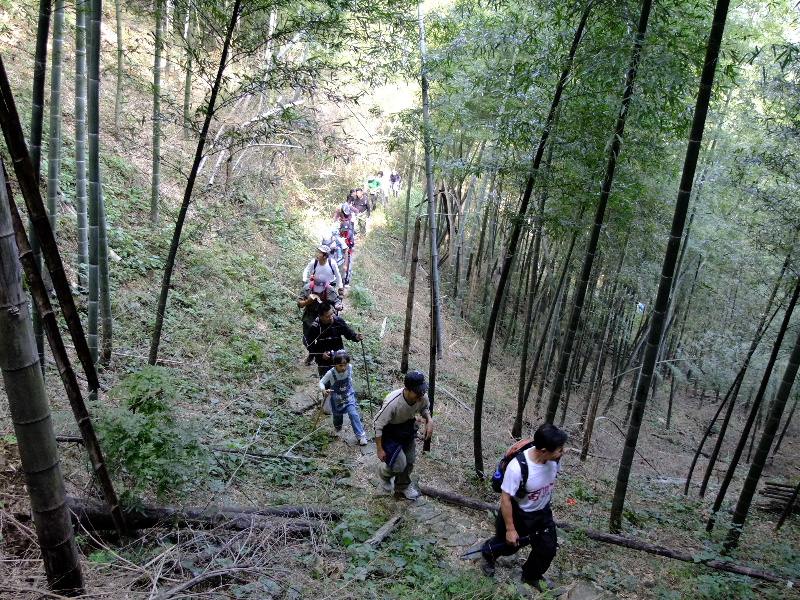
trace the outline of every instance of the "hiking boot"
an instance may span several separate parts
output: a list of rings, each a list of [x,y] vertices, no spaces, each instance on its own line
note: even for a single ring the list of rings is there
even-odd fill
[[[331,436],[334,438],[342,438],[342,429],[340,428],[333,428],[335,429],[331,432]]]
[[[358,443],[360,446],[364,446],[368,445],[368,440],[366,436],[367,435],[361,435],[358,439]]]
[[[398,495],[402,494],[403,497],[407,499],[412,501],[417,500],[421,495],[421,493],[412,483],[405,488],[401,490],[397,490],[396,493]]]
[[[488,577],[494,577],[496,569],[494,560],[489,554],[481,552],[481,569],[484,575]]]
[[[313,355],[312,354],[308,354],[304,361],[304,365],[309,366],[313,363],[314,359]]]

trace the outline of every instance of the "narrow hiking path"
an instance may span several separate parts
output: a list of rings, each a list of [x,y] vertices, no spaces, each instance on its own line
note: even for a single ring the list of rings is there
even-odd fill
[[[303,365],[301,349],[294,367],[298,379],[304,380],[290,394],[286,405],[301,418],[311,419],[314,430],[320,429],[332,437],[322,453],[323,460],[340,460],[350,473],[336,480],[330,499],[333,505],[345,505],[385,520],[399,513],[403,518],[394,535],[437,548],[448,570],[473,572],[474,577],[483,577],[476,563],[479,553],[464,561],[461,555],[478,547],[493,531],[493,514],[460,509],[423,496],[413,502],[380,493],[375,485],[377,464],[372,419],[387,392],[402,386],[402,374],[399,370],[408,283],[401,259],[401,243],[387,222],[397,218],[389,208],[374,212],[367,235],[358,240],[354,278],[341,315],[357,331],[363,332],[372,393],[371,406],[367,391],[364,358],[358,343],[344,342],[351,354],[362,417],[370,444],[359,446],[347,418],[340,436],[334,438],[330,417],[320,411],[316,367]],[[470,458],[472,449],[472,397],[479,364],[478,345],[481,337],[450,313],[444,315],[446,351],[439,365],[434,413],[435,431],[431,452],[423,453],[419,445],[414,478],[425,484],[491,500],[497,500],[473,474]],[[413,320],[410,367],[428,371],[429,299],[426,262],[421,251]],[[512,404],[504,364],[499,364],[490,382],[493,402],[487,408],[486,446],[497,455],[504,449],[509,433],[495,424],[506,422],[507,407]],[[525,597],[538,594],[520,583],[521,566],[528,554],[524,551],[515,556],[501,559],[496,580],[509,597]],[[594,584],[571,580],[550,596],[582,600],[609,597]],[[550,571],[554,580],[563,585],[562,570],[556,562]],[[368,567],[356,576],[366,578],[371,574]]]

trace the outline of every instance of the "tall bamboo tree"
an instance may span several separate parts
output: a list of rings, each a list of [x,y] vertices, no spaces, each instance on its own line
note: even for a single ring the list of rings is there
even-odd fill
[[[86,155],[86,92],[87,88],[86,69],[86,18],[90,0],[77,0],[76,13],[75,44],[76,48],[75,69],[75,163],[76,200],[78,244],[77,265],[78,276],[81,285],[86,285],[86,271],[88,264],[88,235],[87,202]]]
[[[605,171],[592,229],[588,240],[581,271],[573,298],[573,306],[563,342],[557,370],[550,392],[546,413],[545,421],[550,423],[554,420],[572,356],[573,345],[581,315],[602,228],[606,209],[612,186],[618,157],[620,152],[627,117],[631,101],[652,5],[652,0],[643,0],[634,40],[632,53],[625,80],[625,84],[620,107],[609,147]]]
[[[89,253],[88,274],[89,288],[87,318],[87,338],[93,362],[98,362],[98,329],[99,307],[99,224],[102,195],[99,154],[100,148],[99,112],[100,108],[100,43],[102,11],[102,0],[89,0],[90,6],[89,19],[87,65],[87,120],[88,142],[88,219],[89,223],[88,246]]]
[[[0,333],[0,367],[30,500],[34,523],[49,585],[53,591],[73,596],[83,594],[83,580],[68,507],[50,411],[39,364],[28,306],[28,300],[22,288],[22,272],[6,194],[6,184],[2,169],[0,169]]]
[[[47,51],[52,7],[52,0],[40,0],[38,17],[33,76],[32,107],[29,150],[33,165],[34,175],[37,182],[41,181],[41,151],[44,114],[44,101]],[[40,365],[44,371],[44,334],[38,310],[34,307],[32,311],[33,328]],[[41,264],[41,252],[38,240],[31,227],[32,232],[31,239],[32,248],[37,264]]]
[[[432,138],[429,102],[429,85],[427,75],[427,63],[424,19],[422,2],[418,2],[418,11],[419,45],[421,63],[420,72],[423,110],[423,137],[428,205],[428,217],[430,253],[429,258],[430,262],[431,334],[429,360],[429,389],[428,394],[431,412],[435,401],[436,365],[437,358],[441,357],[443,332],[442,327],[440,299],[439,259],[437,230],[436,207],[434,188],[432,154]]]
[[[707,42],[705,58],[677,198],[670,234],[664,259],[643,362],[636,388],[635,398],[617,478],[610,516],[610,529],[618,532],[621,528],[623,511],[629,478],[647,398],[665,324],[665,319],[670,303],[670,293],[677,257],[679,251],[705,126],[718,59],[729,6],[729,0],[717,0],[710,32]]]
[[[481,433],[482,425],[483,399],[494,333],[500,308],[502,304],[506,285],[511,269],[522,229],[527,217],[528,207],[539,168],[561,98],[565,86],[593,4],[591,0],[585,6],[574,34],[565,65],[557,82],[551,104],[532,163],[530,172],[517,214],[513,221],[512,230],[506,250],[484,340],[480,369],[478,378],[474,411],[473,434],[474,466],[479,478],[484,476]]]
[[[212,88],[191,170],[187,182],[182,203],[178,214],[162,281],[148,361],[152,365],[156,364],[171,278],[180,241],[181,233],[192,198],[192,194],[201,161],[211,121],[213,117],[217,98],[228,59],[228,55],[234,30],[239,17],[241,0],[234,0],[231,16],[228,26],[217,73]]]
[[[65,9],[63,0],[56,0],[54,8],[53,23],[50,101],[48,160],[47,193],[47,202],[51,228],[55,234],[57,228],[57,209],[60,173],[61,151],[61,97]]]

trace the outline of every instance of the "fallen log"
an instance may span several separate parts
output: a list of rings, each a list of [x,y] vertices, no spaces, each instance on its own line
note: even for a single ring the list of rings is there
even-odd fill
[[[556,521],[556,526],[565,531],[580,533],[590,539],[609,544],[616,545],[686,562],[702,564],[714,569],[747,576],[775,583],[784,583],[788,585],[793,585],[792,580],[764,571],[723,560],[699,558],[686,551],[673,549],[653,544],[629,537],[584,528],[564,522]],[[496,511],[500,508],[498,503],[490,503],[467,497],[448,491],[439,490],[426,485],[419,485],[420,491],[427,496],[439,499],[452,504],[481,511],[488,510]]]
[[[385,538],[389,536],[392,532],[402,520],[402,513],[397,513],[392,517],[382,526],[368,539],[365,542],[366,545],[376,548],[383,542]]]
[[[124,509],[124,514],[131,529],[146,529],[156,527],[178,527],[189,526],[201,528],[210,528],[219,527],[238,531],[253,528],[275,529],[281,527],[286,534],[307,535],[320,523],[309,520],[338,520],[342,512],[326,508],[306,506],[289,506],[262,508],[232,507],[212,507],[208,508],[190,507],[179,508],[175,507],[146,505],[133,509]],[[67,503],[72,513],[74,525],[96,531],[115,530],[114,523],[105,505],[95,500],[67,497]],[[15,515],[21,521],[28,521],[31,517],[25,514]]]

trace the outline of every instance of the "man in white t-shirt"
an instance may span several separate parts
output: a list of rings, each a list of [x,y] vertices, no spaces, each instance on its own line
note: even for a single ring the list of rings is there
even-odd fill
[[[522,581],[540,590],[547,589],[544,574],[555,556],[557,547],[557,537],[555,524],[550,506],[550,499],[560,468],[559,463],[567,437],[566,433],[551,424],[545,424],[538,428],[533,437],[534,446],[509,462],[505,471],[501,488],[500,512],[495,519],[495,536],[486,541],[482,548],[482,570],[489,576],[494,575],[496,557],[515,554],[523,544],[531,544],[531,552],[522,569]],[[527,477],[523,483],[523,458],[526,466]]]

